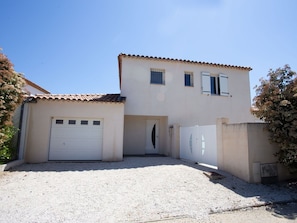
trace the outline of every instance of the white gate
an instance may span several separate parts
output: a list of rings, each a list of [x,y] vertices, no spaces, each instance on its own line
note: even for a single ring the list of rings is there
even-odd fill
[[[180,158],[190,160],[195,162],[207,164],[217,166],[217,150],[216,129],[216,125],[202,126],[198,126],[186,127],[180,127]]]

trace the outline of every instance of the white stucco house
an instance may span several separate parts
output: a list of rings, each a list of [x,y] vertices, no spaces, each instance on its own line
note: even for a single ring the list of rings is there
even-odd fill
[[[174,126],[215,125],[218,118],[224,117],[229,119],[231,123],[247,122],[254,119],[250,113],[250,92],[249,75],[250,67],[237,66],[203,62],[176,59],[133,55],[121,54],[118,56],[121,96],[126,97],[124,117],[124,155],[156,153],[167,155],[179,158],[179,133],[174,132]]]
[[[215,124],[217,119],[223,117],[228,118],[232,123],[247,122],[253,119],[250,113],[250,94],[249,75],[250,67],[237,66],[177,59],[122,54],[118,55],[120,94],[93,94],[89,95],[83,94],[74,95],[46,94],[35,94],[28,97],[24,109],[24,129],[20,145],[21,151],[20,157],[27,162],[46,162],[50,160],[91,160],[118,161],[122,160],[124,155],[160,154],[177,157],[179,133],[173,131],[175,126],[210,125]]]

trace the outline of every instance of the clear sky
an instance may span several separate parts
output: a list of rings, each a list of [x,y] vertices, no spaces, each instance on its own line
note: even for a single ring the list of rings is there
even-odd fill
[[[119,93],[118,69],[117,56],[121,53],[174,58],[252,67],[250,74],[251,98],[255,95],[253,87],[259,83],[259,78],[266,76],[270,68],[274,69],[289,64],[293,70],[297,71],[297,0],[291,0],[0,0],[0,47],[12,62],[16,71],[23,73],[28,79],[38,84],[52,93]]]

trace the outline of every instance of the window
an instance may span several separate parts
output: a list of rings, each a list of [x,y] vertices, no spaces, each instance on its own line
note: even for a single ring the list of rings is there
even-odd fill
[[[100,125],[100,121],[93,121],[93,125]]]
[[[56,122],[56,124],[63,124],[63,120],[59,119],[57,119]]]
[[[208,94],[217,95],[227,96],[229,95],[228,86],[228,76],[223,74],[219,74],[218,76],[211,76],[210,73],[204,72],[202,72],[202,86],[201,86],[203,95],[204,94]]]
[[[76,120],[68,120],[68,124],[71,125],[75,125],[76,124]]]
[[[210,79],[210,83],[211,87],[210,85],[211,90],[211,94],[217,94],[218,93],[216,77],[211,76]]]
[[[164,71],[160,70],[151,70],[151,76],[150,83],[153,84],[160,84],[164,85],[165,84],[164,77]]]
[[[86,120],[81,120],[81,125],[88,125],[88,121]]]
[[[184,74],[184,76],[185,86],[189,86],[193,87],[193,73],[188,72]]]

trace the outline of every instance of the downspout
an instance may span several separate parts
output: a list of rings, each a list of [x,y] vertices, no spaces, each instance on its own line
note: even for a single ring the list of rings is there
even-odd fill
[[[20,156],[19,151],[20,153],[20,146],[21,132],[23,124],[23,120],[24,106],[25,102],[26,101],[22,102],[21,109],[20,117],[19,121],[19,125],[18,130],[19,128],[17,139],[17,152],[16,150],[17,154],[17,160],[19,160]]]
[[[30,108],[28,104],[27,103],[35,103],[37,102],[36,99],[32,98],[33,97],[28,97],[22,104],[21,111],[19,127],[20,129],[18,133],[17,150],[17,158],[22,160],[26,157],[24,157],[26,148],[27,135],[28,127],[29,123],[28,123],[30,115]]]

